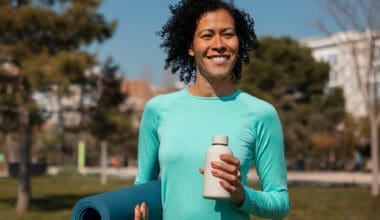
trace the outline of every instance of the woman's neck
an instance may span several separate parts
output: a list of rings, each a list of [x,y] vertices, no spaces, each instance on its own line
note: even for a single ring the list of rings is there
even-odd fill
[[[224,79],[206,80],[205,78],[196,76],[198,77],[197,78],[194,84],[189,87],[188,90],[192,95],[203,97],[217,97],[226,96],[232,94],[236,89],[231,79]]]

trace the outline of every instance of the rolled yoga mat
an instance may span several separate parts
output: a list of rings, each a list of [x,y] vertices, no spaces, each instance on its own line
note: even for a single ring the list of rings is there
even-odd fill
[[[150,182],[113,191],[94,195],[82,198],[74,206],[71,217],[72,220],[129,220],[134,218],[134,206],[146,201],[149,211],[149,220],[157,220],[162,219],[161,187],[161,183],[160,180],[155,180]]]

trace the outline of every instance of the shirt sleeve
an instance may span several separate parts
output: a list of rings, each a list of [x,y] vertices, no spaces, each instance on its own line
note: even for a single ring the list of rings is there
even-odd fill
[[[290,208],[290,204],[287,187],[287,178],[282,127],[277,113],[273,107],[266,109],[261,116],[262,116],[255,126],[256,139],[254,152],[255,154],[255,162],[256,170],[260,180],[262,191],[256,190],[244,185],[245,195],[245,199],[243,204],[240,209],[256,216],[274,219],[281,219],[288,215]]]
[[[135,181],[135,185],[147,182],[158,178],[160,171],[158,156],[159,140],[157,131],[159,120],[159,116],[157,107],[154,101],[150,100],[146,105],[143,112],[141,121],[140,126],[138,142],[138,166],[137,173]]]

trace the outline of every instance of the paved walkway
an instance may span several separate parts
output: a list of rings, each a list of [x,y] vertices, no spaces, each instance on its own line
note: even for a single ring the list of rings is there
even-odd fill
[[[348,172],[340,171],[336,172],[326,171],[304,172],[300,172],[288,171],[288,180],[289,184],[302,184],[309,185],[307,184],[318,185],[370,185],[373,178],[371,173],[365,172]],[[136,174],[136,167],[130,167],[116,168],[112,167],[107,169],[107,175],[113,176],[117,176],[121,178],[134,178]],[[100,168],[96,167],[94,168],[86,167],[78,171],[84,175],[91,174],[100,173]],[[258,177],[253,169],[248,174],[249,181],[258,182]],[[53,175],[57,174],[59,172],[59,168],[55,167],[48,167],[48,174]],[[6,173],[0,172],[0,177],[6,177]],[[380,174],[379,176],[379,183],[380,181]]]
[[[342,171],[336,172],[330,172],[327,171],[323,172],[288,172],[288,180],[290,184],[304,183],[305,184],[309,183],[310,184],[317,183],[315,184],[338,185],[343,185],[347,184],[348,185],[352,184],[359,185],[370,185],[373,179],[372,173],[362,172],[346,172]],[[380,179],[378,175],[379,182],[380,182]]]
[[[352,184],[359,185],[370,185],[373,177],[371,173],[365,172],[348,172],[340,171],[336,172],[326,171],[304,172],[300,172],[288,171],[288,180],[289,184],[308,184],[331,185],[348,185]],[[106,175],[112,175],[117,176],[123,178],[134,178],[136,174],[136,168],[132,167],[125,168],[109,168]],[[99,173],[100,169],[98,168],[85,168],[80,171],[84,175],[92,173]],[[248,173],[248,179],[251,181],[258,182],[258,177],[253,169]],[[380,175],[379,177],[379,183],[380,181]]]

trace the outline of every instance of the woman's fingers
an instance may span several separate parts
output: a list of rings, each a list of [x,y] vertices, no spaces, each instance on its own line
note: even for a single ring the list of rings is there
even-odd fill
[[[226,164],[224,163],[212,162],[211,167],[214,169],[216,169],[227,173],[235,176],[239,176],[238,175],[240,171],[239,172],[239,167],[238,167],[234,165]]]
[[[233,195],[233,194],[237,193],[238,188],[235,186],[231,184],[226,181],[220,180],[220,185]]]
[[[136,205],[135,207],[134,214],[135,214],[134,216],[134,220],[147,220],[148,218],[148,208],[145,202],[144,202],[140,205]]]
[[[231,194],[231,198],[233,202],[239,206],[243,204],[245,198],[245,194],[243,186],[239,183],[235,185],[236,184],[232,184],[229,182],[224,180],[220,180],[220,185],[225,189]]]
[[[239,185],[241,180],[241,176],[239,175],[234,174],[226,172],[222,171],[224,170],[213,169],[211,172],[213,175],[219,178],[228,182],[232,185],[235,186]]]
[[[239,176],[240,172],[240,160],[237,158],[230,155],[222,154],[220,158],[225,163],[216,162],[212,162],[211,165],[212,168],[221,170],[228,173],[232,174],[236,176]]]
[[[136,205],[135,207],[134,214],[134,220],[141,220],[142,213],[140,211],[140,205]]]
[[[221,156],[220,154],[220,159],[225,162],[225,163],[230,164],[237,167],[240,167],[240,160],[237,158],[231,155],[226,154],[222,154]]]
[[[140,208],[140,212],[142,213],[142,219],[146,220],[148,216],[148,210],[147,206],[145,202],[143,202]]]
[[[235,204],[239,205],[243,204],[245,198],[245,194],[244,189],[241,183],[242,177],[240,173],[240,161],[238,158],[225,154],[221,154],[220,159],[224,162],[211,162],[211,167],[213,168],[211,171],[214,176],[220,178],[220,185],[228,191],[232,195],[231,199]],[[204,168],[200,168],[199,171],[202,174],[204,174]]]

